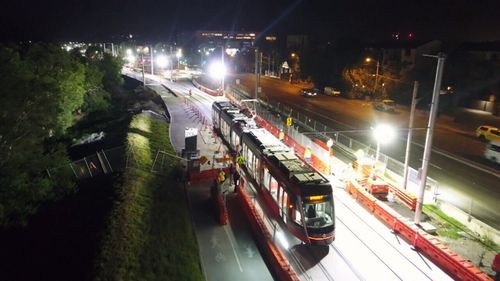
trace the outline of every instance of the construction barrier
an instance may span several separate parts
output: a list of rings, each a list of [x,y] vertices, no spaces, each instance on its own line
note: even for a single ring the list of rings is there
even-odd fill
[[[192,81],[195,86],[196,87],[202,91],[213,96],[219,96],[221,95],[220,92],[206,87],[200,84],[194,79]]]
[[[395,195],[396,199],[411,210],[414,211],[416,210],[417,198],[415,195],[405,190],[403,190],[398,187],[389,184],[389,188],[391,192]]]
[[[346,183],[346,191],[350,194],[367,209],[373,213],[383,222],[401,237],[413,245],[413,247],[425,255],[442,269],[449,274],[456,280],[493,280],[472,264],[466,261],[445,246],[432,236],[424,232],[409,220],[400,216],[394,211],[377,200],[373,195],[366,191],[363,185],[355,181],[350,181]]]
[[[268,264],[269,264],[274,276],[279,280],[288,281],[296,281],[300,280],[295,272],[285,257],[278,248],[274,245],[272,236],[267,229],[263,220],[257,212],[250,199],[244,190],[244,188],[238,188],[238,198],[246,216],[254,233]]]

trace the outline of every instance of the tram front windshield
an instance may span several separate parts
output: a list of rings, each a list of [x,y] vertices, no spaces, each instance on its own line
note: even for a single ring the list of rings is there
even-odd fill
[[[303,203],[305,218],[306,226],[310,228],[320,228],[328,226],[333,225],[334,210],[333,205],[333,200],[332,196],[323,195],[319,196],[312,196],[304,198]]]

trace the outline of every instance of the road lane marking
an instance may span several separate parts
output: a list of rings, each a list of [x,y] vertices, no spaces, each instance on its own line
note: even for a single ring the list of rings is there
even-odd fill
[[[243,269],[241,264],[237,253],[233,242],[234,236],[232,235],[232,231],[228,230],[229,226],[230,225],[227,225],[223,226],[224,229],[231,245],[232,249],[236,259],[238,266],[240,270],[240,272],[243,272]]]

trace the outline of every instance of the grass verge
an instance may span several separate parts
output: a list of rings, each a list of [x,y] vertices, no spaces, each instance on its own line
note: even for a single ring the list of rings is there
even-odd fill
[[[454,239],[459,239],[464,237],[464,235],[467,235],[467,238],[474,240],[480,243],[488,248],[496,251],[500,251],[500,247],[490,239],[487,237],[478,238],[478,237],[470,233],[470,230],[464,225],[452,217],[447,215],[434,205],[428,204],[423,206],[423,211],[432,218],[440,224],[440,226],[437,231],[440,236],[449,238]]]
[[[172,177],[175,167],[175,160],[171,158],[172,164],[165,175],[152,174],[147,170],[128,168],[117,183],[118,199],[115,203],[109,219],[108,230],[103,242],[101,253],[96,266],[97,280],[204,280],[200,266],[198,248],[191,224],[187,202],[182,188],[176,184]],[[127,145],[141,149],[134,149],[138,166],[143,167],[150,166],[155,156],[155,151],[159,149],[175,154],[174,150],[171,146],[168,133],[168,123],[154,119],[146,115],[137,115],[132,119],[127,136]]]

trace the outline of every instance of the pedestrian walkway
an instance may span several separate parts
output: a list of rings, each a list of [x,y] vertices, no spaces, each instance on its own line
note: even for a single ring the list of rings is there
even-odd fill
[[[239,205],[235,194],[228,194],[226,199],[229,216],[229,224],[223,226],[219,225],[210,195],[210,180],[205,182],[195,183],[187,186],[187,192],[199,247],[202,265],[206,280],[222,281],[227,280],[273,280],[253,238],[249,226]],[[225,155],[225,149],[220,140],[212,135],[211,126],[205,127],[186,101],[186,95],[180,94],[174,95],[162,87],[153,87],[156,92],[160,94],[166,105],[171,117],[170,136],[172,144],[179,154],[184,147],[184,136],[186,128],[198,128],[197,147],[200,151],[200,156],[208,159],[200,166],[200,170],[205,170],[221,168],[225,166],[224,162],[217,161]]]

